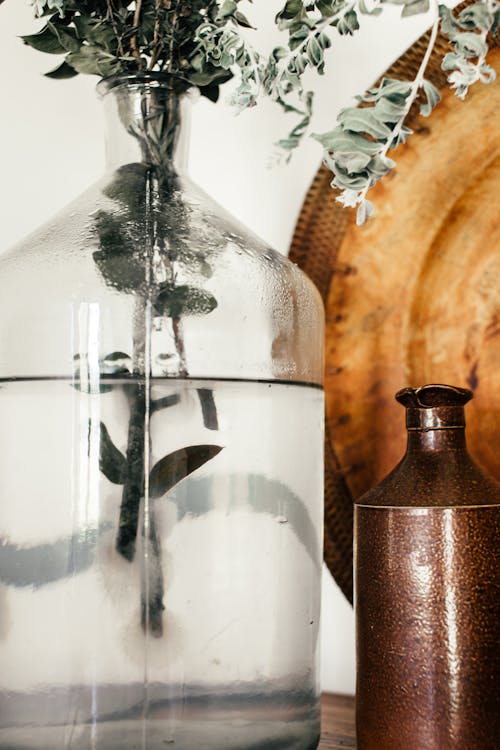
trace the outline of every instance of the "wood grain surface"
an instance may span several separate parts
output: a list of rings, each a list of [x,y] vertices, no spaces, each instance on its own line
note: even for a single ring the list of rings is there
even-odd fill
[[[355,734],[355,720],[354,716],[355,706],[354,698],[347,696],[343,696],[328,694],[324,694],[322,698],[322,738],[318,750],[345,750],[345,748],[356,749]]]

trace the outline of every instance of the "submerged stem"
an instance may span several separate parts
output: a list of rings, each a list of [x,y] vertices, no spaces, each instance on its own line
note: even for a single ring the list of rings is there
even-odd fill
[[[148,563],[143,572],[143,581],[141,597],[141,623],[144,630],[159,638],[163,635],[163,612],[165,608],[163,600],[164,596],[164,581],[161,560],[161,542],[158,535],[154,514],[150,511],[144,542]]]
[[[180,377],[186,377],[188,374],[185,349],[182,330],[182,323],[180,318],[172,318],[172,327],[176,351],[179,358],[178,372]]]
[[[126,559],[130,561],[134,560],[139,519],[140,502],[144,495],[144,455],[146,402],[144,384],[125,385],[130,407],[130,413],[126,459],[126,478],[123,490],[116,546],[118,552]]]

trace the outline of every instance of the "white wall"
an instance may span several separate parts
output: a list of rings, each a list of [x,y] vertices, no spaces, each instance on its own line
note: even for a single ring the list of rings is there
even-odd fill
[[[19,0],[7,0],[0,8],[0,253],[44,221],[99,176],[103,167],[102,114],[94,91],[95,79],[88,76],[58,83],[39,75],[57,64],[57,58],[32,51],[15,37],[33,30],[30,7]],[[194,110],[191,167],[192,176],[225,207],[279,250],[286,253],[304,196],[321,160],[320,146],[310,139],[287,167],[268,169],[273,142],[287,133],[289,123],[278,108],[268,102],[235,118],[224,101],[215,106],[202,100]],[[430,22],[425,16],[399,21],[399,8],[388,8],[383,24],[377,19],[365,19],[362,29],[354,38],[341,37],[329,53],[327,73],[320,81],[315,130],[320,132],[332,126],[338,109],[350,103],[352,96],[372,83],[423,31]],[[349,693],[354,692],[354,632],[352,611],[326,570],[323,585],[323,686],[325,690]],[[249,12],[257,25],[271,27],[271,19],[283,0],[257,0]],[[275,42],[275,31],[258,31],[255,44],[261,50],[269,49]]]

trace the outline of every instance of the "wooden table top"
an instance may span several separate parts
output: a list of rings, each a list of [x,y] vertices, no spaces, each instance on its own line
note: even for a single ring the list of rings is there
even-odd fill
[[[356,749],[355,732],[355,718],[354,718],[355,706],[354,697],[343,696],[328,694],[322,695],[322,738],[318,750],[345,750],[345,748]]]

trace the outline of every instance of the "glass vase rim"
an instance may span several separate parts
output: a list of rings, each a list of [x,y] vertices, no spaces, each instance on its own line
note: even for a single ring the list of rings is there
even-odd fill
[[[96,90],[100,98],[104,98],[109,93],[119,88],[159,88],[167,89],[179,95],[185,94],[190,91],[196,92],[198,88],[185,78],[177,73],[171,73],[163,71],[133,71],[114,74],[103,78],[96,84]]]

